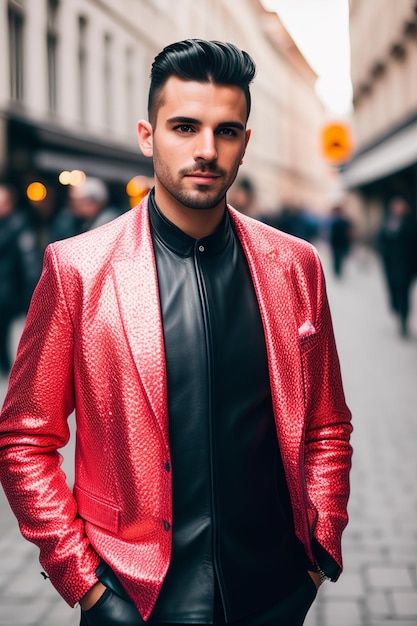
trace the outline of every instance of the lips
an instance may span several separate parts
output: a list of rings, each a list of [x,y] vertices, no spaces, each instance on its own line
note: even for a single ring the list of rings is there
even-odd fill
[[[202,172],[196,171],[198,172],[191,172],[186,175],[186,177],[192,178],[194,182],[202,184],[206,184],[215,180],[220,177],[218,174],[207,172]]]

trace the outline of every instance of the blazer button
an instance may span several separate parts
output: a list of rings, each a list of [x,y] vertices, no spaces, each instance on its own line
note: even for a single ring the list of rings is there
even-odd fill
[[[167,460],[164,464],[164,469],[168,472],[170,472],[171,468],[170,464]]]
[[[166,520],[163,521],[163,526],[165,531],[169,531],[171,528],[171,527],[170,523]]]

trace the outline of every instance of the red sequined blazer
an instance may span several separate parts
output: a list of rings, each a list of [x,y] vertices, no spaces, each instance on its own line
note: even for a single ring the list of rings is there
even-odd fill
[[[34,293],[0,420],[0,479],[25,537],[39,546],[41,563],[55,587],[72,606],[96,583],[95,570],[101,556],[118,575],[144,619],[148,618],[159,592],[170,561],[172,506],[166,382],[163,339],[155,264],[145,199],[138,207],[110,223],[78,237],[54,243],[46,251],[42,276]],[[347,522],[348,475],[350,466],[350,413],[346,406],[321,267],[314,249],[307,244],[229,209],[248,261],[264,324],[276,425],[293,508],[296,532],[312,560],[311,542],[314,537],[341,568],[341,534]],[[68,488],[58,451],[70,439],[67,419],[75,408],[77,422],[74,488]]]

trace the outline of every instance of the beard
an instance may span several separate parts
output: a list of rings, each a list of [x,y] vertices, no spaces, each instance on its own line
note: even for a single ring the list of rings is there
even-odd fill
[[[190,209],[199,210],[208,210],[213,209],[219,205],[225,197],[226,190],[222,190],[215,194],[207,190],[205,186],[197,186],[196,190],[190,191],[179,189],[172,190],[172,188],[166,189],[177,202]]]
[[[229,172],[217,167],[214,163],[208,163],[190,168],[184,168],[175,175],[168,169],[163,161],[154,152],[154,162],[155,174],[159,182],[168,194],[172,196],[176,202],[190,209],[197,210],[210,210],[215,208],[225,200],[226,192],[232,184],[236,177],[238,170],[238,166]],[[187,188],[181,184],[191,174],[198,171],[204,173],[210,173],[216,175],[221,183],[220,185],[215,184],[215,189],[207,185],[195,185],[194,189]]]

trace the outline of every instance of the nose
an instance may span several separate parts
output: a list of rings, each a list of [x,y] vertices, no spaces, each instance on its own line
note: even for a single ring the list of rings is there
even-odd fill
[[[217,152],[216,139],[214,134],[211,129],[203,129],[197,134],[194,149],[194,158],[196,161],[201,160],[210,161],[214,161],[217,157]]]

